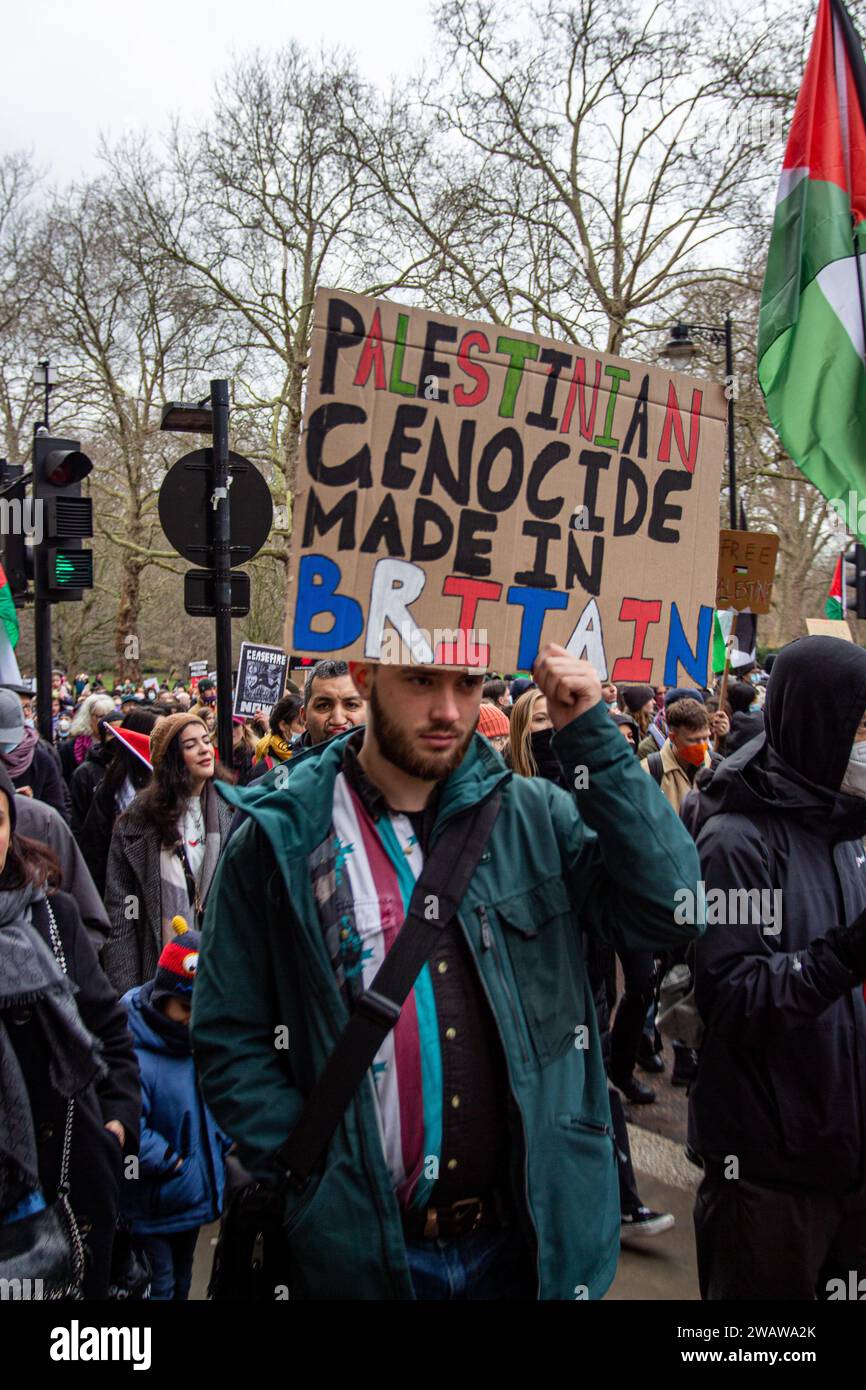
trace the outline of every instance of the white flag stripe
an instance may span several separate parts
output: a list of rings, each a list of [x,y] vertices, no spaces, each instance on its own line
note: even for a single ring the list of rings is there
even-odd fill
[[[831,262],[818,273],[816,280],[824,296],[843,326],[850,339],[855,351],[862,360],[866,360],[866,349],[857,283],[857,268],[855,256]],[[866,294],[866,267],[861,267],[861,283]]]

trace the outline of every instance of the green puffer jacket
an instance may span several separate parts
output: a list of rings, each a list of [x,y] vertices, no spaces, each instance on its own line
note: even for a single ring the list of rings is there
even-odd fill
[[[458,914],[491,1006],[507,1061],[515,1131],[511,1166],[514,1197],[536,1248],[539,1299],[601,1298],[613,1279],[619,1250],[620,1212],[608,1096],[592,994],[583,963],[581,932],[594,932],[624,949],[676,947],[700,932],[674,923],[674,893],[699,879],[699,861],[691,838],[599,703],[556,734],[552,743],[570,785],[588,786],[571,796],[547,781],[513,776],[485,739],[476,735],[461,765],[443,786],[433,839],[449,817],[503,789],[499,819]],[[268,1157],[285,1139],[348,1016],[327,955],[311,887],[308,856],[328,835],[334,782],[344,755],[340,736],[292,763],[286,786],[219,789],[252,818],[230,840],[209,896],[193,1005],[192,1038],[204,1092],[220,1127],[237,1141],[244,1163],[261,1178],[274,1176]],[[331,1142],[325,1163],[302,1194],[287,1196],[286,1223],[293,1265],[292,1297],[323,1299],[412,1299],[400,1215],[378,1132],[372,1083],[369,1074]],[[493,940],[484,948],[478,907],[484,905]],[[288,1048],[275,1045],[279,1027],[288,1029]]]

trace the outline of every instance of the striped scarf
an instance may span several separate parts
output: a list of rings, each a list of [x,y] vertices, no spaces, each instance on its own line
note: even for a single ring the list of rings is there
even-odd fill
[[[342,771],[335,781],[331,834],[311,858],[310,865],[320,918],[339,983],[351,1001],[368,988],[404,922],[414,885],[423,865],[423,853],[407,816],[393,812],[374,823]],[[443,1080],[438,1026],[430,968],[425,963],[395,1025],[378,1052],[372,1068],[380,1134],[398,1201],[405,1207],[424,1207],[435,1182],[441,1153]]]

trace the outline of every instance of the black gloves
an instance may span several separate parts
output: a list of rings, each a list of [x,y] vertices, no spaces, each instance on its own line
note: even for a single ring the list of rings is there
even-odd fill
[[[849,926],[836,926],[826,933],[826,939],[833,952],[846,968],[861,981],[866,981],[866,910]]]

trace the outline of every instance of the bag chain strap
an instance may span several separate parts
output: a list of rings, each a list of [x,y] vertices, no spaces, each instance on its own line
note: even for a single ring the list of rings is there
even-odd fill
[[[74,1281],[80,1285],[83,1277],[85,1259],[84,1248],[78,1224],[69,1201],[70,1184],[69,1175],[74,1114],[74,1097],[68,1100],[63,1141],[60,1177],[57,1193],[66,1221],[73,1251],[74,1265]],[[49,899],[45,898],[48,915],[51,947],[59,967],[64,975],[68,974],[67,963],[55,917]]]

